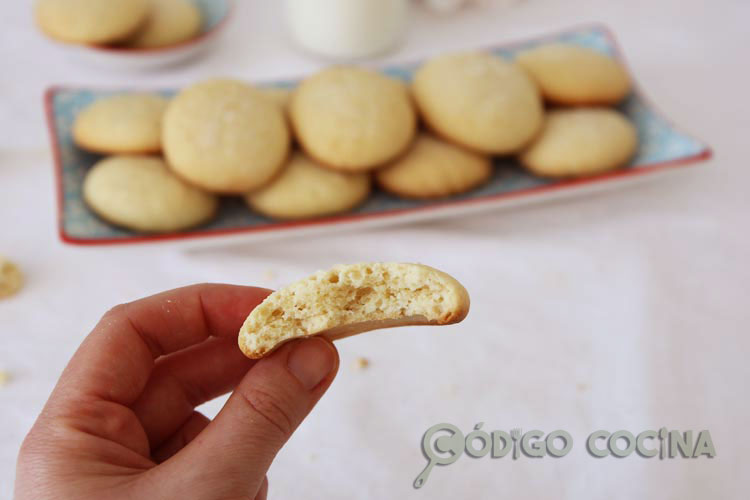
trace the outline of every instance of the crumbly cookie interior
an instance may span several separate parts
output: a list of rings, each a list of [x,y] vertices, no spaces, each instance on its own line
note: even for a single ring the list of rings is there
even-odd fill
[[[370,263],[336,267],[328,271],[321,271],[271,295],[250,314],[240,332],[240,344],[244,352],[262,354],[287,339],[325,333],[332,339],[381,327],[411,324],[444,324],[462,320],[469,303],[464,288],[449,276],[426,266],[395,263]]]

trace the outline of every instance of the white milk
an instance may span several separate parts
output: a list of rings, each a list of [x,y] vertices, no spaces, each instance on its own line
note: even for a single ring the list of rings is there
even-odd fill
[[[384,52],[394,47],[404,36],[408,21],[410,0],[286,0],[286,10],[288,22],[293,39],[303,48],[320,55],[337,59],[353,59],[365,57]]]

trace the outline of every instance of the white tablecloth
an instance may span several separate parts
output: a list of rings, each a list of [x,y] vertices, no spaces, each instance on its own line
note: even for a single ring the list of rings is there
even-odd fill
[[[749,2],[661,1],[528,0],[509,10],[491,2],[448,19],[418,11],[406,45],[386,61],[410,60],[445,50],[480,46],[599,20],[613,27],[643,88],[671,119],[715,147],[713,162],[652,183],[587,198],[446,221],[313,238],[217,247],[186,253],[161,246],[127,246],[123,248],[81,248],[62,245],[56,237],[51,163],[42,116],[41,91],[51,83],[176,85],[219,74],[260,80],[302,74],[322,65],[295,50],[286,39],[278,2],[240,0],[237,13],[218,49],[195,65],[147,75],[116,75],[72,65],[32,28],[29,2],[4,2],[0,33],[0,251],[21,265],[29,282],[17,297],[0,303],[0,368],[13,376],[0,392],[0,498],[10,497],[17,449],[68,359],[100,315],[114,304],[184,284],[208,281],[275,287],[336,263],[371,260],[421,261],[453,273],[472,294],[472,311],[465,323],[441,329],[418,328],[369,334],[339,342],[343,368],[330,391],[279,456],[269,475],[273,498],[743,498],[748,488],[748,421],[750,266],[748,143],[750,136]],[[566,429],[576,440],[570,455],[560,459],[461,459],[452,466],[435,468],[422,491],[410,486],[426,462],[418,448],[423,431],[437,422],[452,422],[467,433],[479,421],[488,429]],[[594,459],[585,453],[584,438],[595,429],[642,431],[661,428],[710,431],[718,455],[712,459]],[[366,371],[351,368],[358,355],[371,359]],[[213,416],[221,404],[218,400],[203,409]]]

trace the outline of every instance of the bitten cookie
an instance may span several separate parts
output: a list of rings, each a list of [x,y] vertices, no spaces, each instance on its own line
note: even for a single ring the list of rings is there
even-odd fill
[[[173,232],[196,226],[209,220],[217,211],[218,201],[215,197],[183,182],[172,173],[161,158],[142,156],[115,156],[102,160],[94,165],[85,178],[83,188],[83,197],[88,206],[103,219],[114,224],[138,231],[149,232]]]
[[[492,174],[492,162],[487,156],[472,152],[433,137],[423,132],[417,138],[408,152],[375,173],[375,179],[384,190],[405,198],[425,199],[442,197],[464,193],[486,182]]]
[[[144,94],[128,94],[103,98],[96,101],[78,114],[73,125],[73,134],[74,142],[83,149],[94,152],[108,154],[134,154],[157,153],[161,151],[161,135],[162,119],[168,103],[167,99],[156,95]]]
[[[555,43],[540,46],[518,54],[517,61],[533,78],[539,86],[545,99],[551,102],[566,105],[598,105],[613,104],[622,100],[631,90],[630,79],[624,67],[615,59],[593,49],[569,44]]]
[[[193,38],[200,32],[202,20],[200,11],[193,0],[151,0],[153,5],[147,20],[134,36],[128,39],[127,45],[136,48],[152,48],[173,45]]]
[[[150,0],[37,0],[35,7],[35,15],[38,26],[49,36],[65,42],[88,44],[104,44],[122,41],[135,33],[145,21],[150,11],[151,5]]]
[[[339,265],[328,271],[322,271],[271,294],[250,313],[240,330],[238,342],[243,353],[250,358],[259,358],[267,354],[284,342],[294,338],[321,335],[331,340],[335,340],[375,329],[411,325],[446,325],[460,322],[468,315],[470,301],[468,293],[460,283],[446,273],[424,265],[399,263],[364,263],[348,265]]]
[[[184,89],[172,101],[166,111],[163,126],[163,149],[170,165],[177,174],[192,183],[209,191],[228,194],[244,194],[265,184],[281,170],[289,151],[290,135],[284,115],[280,107],[254,88],[239,81],[227,80],[210,80]]]
[[[592,175],[612,170],[625,165],[636,151],[638,142],[636,129],[623,114],[617,111],[606,108],[576,108],[552,110],[548,114],[542,132],[536,141],[520,155],[520,162],[535,174],[548,177],[578,177]]]
[[[405,150],[415,134],[416,116],[405,84],[381,74],[367,70],[353,67],[334,67],[313,75],[302,82],[293,94],[290,106],[290,116],[298,141],[308,154],[325,165],[342,170],[353,171],[369,170],[390,160]]]
[[[542,100],[535,84],[519,67],[500,58],[487,53],[460,53],[440,56],[424,64],[414,75],[413,92],[420,112],[428,127],[442,137],[479,152],[490,154],[506,154],[516,152],[528,143],[540,129],[543,116]]]
[[[301,219],[334,214],[348,211],[363,202],[370,192],[371,182],[369,173],[357,173],[339,172],[324,168],[303,154],[298,152],[293,154],[292,158],[281,174],[268,185],[245,196],[246,203],[254,210],[272,218],[283,219]]]

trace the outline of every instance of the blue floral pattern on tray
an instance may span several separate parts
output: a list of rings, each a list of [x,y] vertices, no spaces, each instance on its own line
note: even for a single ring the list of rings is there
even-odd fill
[[[117,240],[125,241],[142,235],[103,222],[86,207],[82,198],[82,184],[86,171],[101,157],[81,150],[74,145],[71,132],[73,121],[78,112],[98,98],[127,91],[112,91],[58,88],[51,90],[48,96],[50,126],[58,156],[62,200],[61,229],[66,241],[94,243],[98,241]],[[677,130],[636,93],[625,100],[619,107],[637,126],[640,142],[639,149],[628,168],[650,170],[661,163],[694,160],[707,156],[709,149],[707,145]],[[498,158],[494,175],[490,182],[472,192],[452,198],[448,201],[487,198],[540,187],[560,182],[535,177],[520,169],[514,159]],[[277,225],[286,225],[251,212],[238,198],[224,198],[218,215],[212,222],[186,234],[192,235],[227,230],[246,230]],[[552,40],[581,45],[617,56],[616,44],[606,28],[595,26],[583,28],[505,48],[490,49],[496,54],[510,58],[518,51]],[[421,208],[436,202],[404,200],[376,190],[365,204],[352,212],[353,216]],[[418,64],[408,64],[383,69],[387,74],[408,81]],[[268,84],[280,87],[294,87],[294,80]],[[171,97],[175,90],[163,90],[161,94]]]

